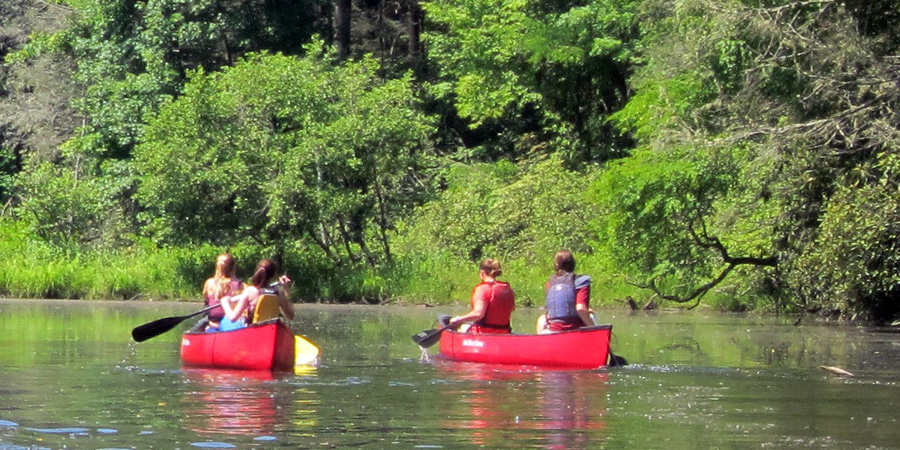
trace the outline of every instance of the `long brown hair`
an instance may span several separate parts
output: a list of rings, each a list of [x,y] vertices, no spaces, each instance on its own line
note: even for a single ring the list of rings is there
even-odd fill
[[[488,275],[493,278],[498,277],[502,275],[501,265],[499,261],[494,259],[490,258],[483,260],[479,267],[480,270],[485,272]]]
[[[574,273],[576,265],[575,259],[571,252],[567,250],[559,250],[554,256],[554,269],[559,276],[569,273]]]
[[[277,270],[276,264],[271,259],[261,259],[259,262],[251,278],[251,283],[258,288],[264,286],[275,274]]]
[[[214,284],[211,292],[215,298],[221,298],[228,291],[229,285],[233,278],[235,278],[235,261],[231,254],[224,253],[217,256],[216,260],[215,271],[213,278]]]

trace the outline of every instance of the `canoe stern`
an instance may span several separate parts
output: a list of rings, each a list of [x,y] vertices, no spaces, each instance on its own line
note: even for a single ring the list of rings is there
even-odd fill
[[[241,329],[223,332],[208,333],[200,332],[189,332],[184,334],[181,345],[181,358],[184,366],[244,370],[272,370],[285,371],[293,369],[294,351],[294,338],[289,328],[280,319],[265,323],[257,324]]]

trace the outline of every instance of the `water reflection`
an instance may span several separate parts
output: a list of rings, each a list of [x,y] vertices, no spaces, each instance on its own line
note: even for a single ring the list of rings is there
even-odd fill
[[[869,333],[858,327],[779,324],[762,318],[699,314],[666,314],[611,317],[619,340],[614,348],[633,363],[629,368],[604,372],[548,372],[451,363],[443,366],[413,362],[420,353],[409,337],[434,318],[430,309],[298,305],[299,329],[308,329],[328,355],[328,363],[309,374],[256,377],[248,373],[185,372],[177,355],[181,336],[176,330],[132,347],[130,333],[135,325],[197,309],[183,304],[72,302],[51,310],[30,302],[13,303],[0,299],[0,349],[0,449],[123,448],[183,449],[226,446],[243,449],[298,448],[593,448],[652,449],[829,447],[834,448],[897,448],[900,441],[900,341],[897,334]],[[855,378],[836,378],[818,366],[838,366],[856,374]]]
[[[536,422],[539,428],[554,431],[548,435],[547,448],[557,449],[574,448],[589,448],[592,438],[599,441],[602,436],[595,430],[605,430],[606,424],[608,372],[568,371],[550,371],[537,373],[542,386],[538,393],[543,419]]]
[[[273,396],[273,391],[277,376],[270,372],[245,372],[214,370],[184,370],[183,372],[186,383],[192,387],[184,391],[186,426],[190,429],[199,433],[214,433],[251,435],[270,434],[274,432],[277,426],[285,421],[283,405],[276,404],[276,399],[284,397]]]
[[[531,441],[536,446],[551,449],[588,448],[605,440],[607,404],[608,372],[602,371],[546,371],[537,369],[450,362],[436,359],[435,366],[442,375],[455,383],[448,384],[447,399],[459,399],[466,409],[450,416],[444,425],[448,427],[471,430],[471,443],[480,446],[493,446],[509,444],[510,439]]]

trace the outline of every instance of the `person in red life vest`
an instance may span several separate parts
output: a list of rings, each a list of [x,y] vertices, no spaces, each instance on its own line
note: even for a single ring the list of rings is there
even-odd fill
[[[537,323],[537,333],[543,333],[570,330],[595,325],[589,305],[591,280],[589,276],[576,276],[574,272],[576,264],[574,257],[569,250],[560,250],[554,256],[554,267],[555,271],[546,284],[546,308],[547,312],[539,317]]]
[[[219,305],[220,301],[223,297],[236,294],[242,291],[244,287],[242,281],[235,276],[235,260],[230,254],[224,253],[217,256],[214,275],[205,281],[202,292],[205,300],[205,306]],[[225,315],[223,308],[219,307],[211,310],[207,313],[208,320],[206,328],[206,331],[218,331],[220,321]]]
[[[277,270],[276,264],[272,260],[262,259],[258,264],[251,278],[251,283],[240,294],[224,297],[220,300],[226,315],[221,319],[220,330],[225,331],[242,328],[247,325],[248,318],[252,315],[258,298],[272,289],[269,285],[271,281],[275,279]],[[290,293],[288,289],[291,279],[286,275],[281,275],[278,279],[279,285],[276,289],[282,316],[291,321],[294,317],[293,305],[290,300]]]
[[[515,308],[515,298],[513,290],[508,283],[497,280],[502,274],[500,262],[493,259],[486,259],[479,265],[479,276],[481,281],[473,290],[471,301],[471,311],[461,316],[453,317],[450,321],[450,325],[454,326],[465,323],[472,323],[466,332],[473,333],[500,333],[507,334],[511,333],[510,317]]]

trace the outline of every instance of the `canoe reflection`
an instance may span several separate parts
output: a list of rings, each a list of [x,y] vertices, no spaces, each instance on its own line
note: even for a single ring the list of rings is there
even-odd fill
[[[262,435],[272,433],[276,425],[284,422],[284,408],[276,404],[276,399],[280,396],[272,395],[279,377],[269,372],[255,372],[190,369],[184,369],[183,373],[189,387],[184,390],[184,397],[187,428],[200,433],[216,433]]]
[[[574,448],[590,448],[592,443],[598,445],[605,441],[605,417],[607,410],[608,373],[604,371],[546,371],[530,368],[436,361],[435,366],[440,373],[453,383],[448,383],[448,411],[454,411],[445,425],[452,428],[472,430],[472,443],[481,446],[513,446],[517,440],[528,440],[527,445],[553,449]],[[458,408],[460,398],[467,409]]]

